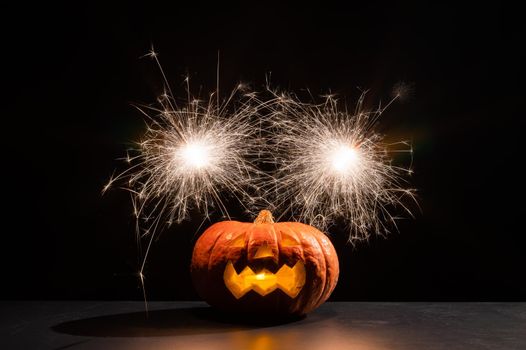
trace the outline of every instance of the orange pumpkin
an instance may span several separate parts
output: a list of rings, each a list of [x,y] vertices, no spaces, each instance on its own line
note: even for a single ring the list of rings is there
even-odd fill
[[[339,273],[338,259],[334,248],[330,241],[322,232],[311,226],[296,222],[287,222],[275,223],[270,212],[263,209],[253,223],[230,221],[219,222],[208,228],[197,241],[193,252],[191,270],[194,286],[201,297],[211,305],[226,311],[243,313],[300,315],[310,312],[327,300],[336,285]]]

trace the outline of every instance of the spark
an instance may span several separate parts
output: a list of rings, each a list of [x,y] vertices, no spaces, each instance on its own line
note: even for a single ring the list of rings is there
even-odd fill
[[[409,99],[411,98],[414,91],[414,86],[412,83],[408,83],[401,81],[394,85],[392,92],[393,99],[396,99],[404,101]]]
[[[375,131],[378,118],[397,97],[392,100],[383,108],[367,111],[363,107],[365,92],[360,98],[354,111],[349,113],[345,106],[341,106],[333,95],[325,95],[323,104],[303,103],[294,95],[270,91],[275,98],[269,118],[270,123],[269,132],[273,139],[269,144],[269,157],[274,161],[276,169],[274,179],[266,187],[272,202],[283,217],[307,223],[326,231],[333,224],[343,222],[348,224],[350,242],[365,240],[375,234],[384,235],[396,226],[394,211],[398,208],[411,215],[411,211],[406,204],[406,196],[415,201],[414,190],[407,187],[406,176],[412,173],[411,168],[393,164],[395,156],[405,152],[411,159],[412,149],[407,141],[387,143],[382,135]]]

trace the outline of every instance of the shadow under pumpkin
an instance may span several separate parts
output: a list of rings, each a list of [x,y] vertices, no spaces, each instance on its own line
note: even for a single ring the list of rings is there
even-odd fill
[[[135,312],[100,316],[64,322],[51,327],[52,331],[71,335],[101,337],[149,337],[172,336],[209,334],[231,332],[270,327],[302,320],[306,316],[272,317],[261,317],[248,319],[240,315],[228,313],[209,307],[189,307],[185,308],[154,310],[147,312]]]

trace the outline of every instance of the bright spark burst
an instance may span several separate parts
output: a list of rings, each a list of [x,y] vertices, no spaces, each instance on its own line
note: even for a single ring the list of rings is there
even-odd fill
[[[386,106],[373,111],[367,111],[363,109],[364,94],[360,97],[355,111],[351,113],[341,107],[333,96],[327,96],[323,104],[302,103],[293,95],[273,93],[275,102],[270,116],[272,141],[269,145],[272,149],[271,156],[276,160],[276,178],[267,186],[269,194],[273,194],[272,202],[283,217],[289,217],[315,226],[324,230],[336,222],[342,221],[349,224],[349,240],[352,242],[369,238],[373,234],[382,235],[390,231],[397,217],[389,213],[397,207],[401,207],[406,213],[411,214],[403,198],[408,197],[414,200],[414,190],[406,188],[405,176],[411,173],[410,168],[393,165],[392,156],[396,153],[413,153],[408,142],[384,143],[383,136],[375,131],[375,124],[382,113],[398,96]]]
[[[333,170],[337,172],[343,176],[348,175],[355,173],[360,165],[360,157],[358,151],[355,147],[342,143],[340,144],[336,143],[329,151],[327,155],[327,159],[329,160]],[[335,142],[329,142],[330,144]]]
[[[222,215],[229,217],[223,201],[223,195],[233,195],[241,199],[253,198],[246,193],[261,173],[250,163],[257,150],[258,126],[253,124],[253,116],[258,113],[257,108],[248,102],[243,103],[234,112],[227,111],[226,105],[217,106],[213,95],[206,104],[196,100],[192,100],[182,107],[177,107],[172,97],[164,96],[159,101],[161,105],[160,109],[149,107],[140,109],[150,120],[147,130],[142,142],[138,144],[137,155],[130,158],[131,165],[127,171],[115,178],[112,182],[123,178],[127,179],[127,187],[133,195],[137,216],[144,222],[151,222],[144,232],[149,232],[157,226],[161,218],[170,223],[179,223],[186,218],[190,209],[195,208],[200,209],[207,218],[212,209],[218,209]],[[149,116],[153,110],[157,115]]]
[[[217,91],[209,95],[207,102],[191,97],[189,79],[185,79],[188,99],[181,104],[174,98],[156,52],[152,50],[145,56],[154,59],[164,79],[166,85],[165,92],[159,97],[157,106],[143,106],[137,107],[148,119],[147,130],[142,140],[134,151],[135,155],[126,157],[126,162],[130,164],[127,170],[111,180],[104,188],[103,193],[115,183],[126,179],[124,187],[132,193],[135,214],[139,220],[145,223],[152,222],[143,229],[143,234],[155,232],[162,219],[169,224],[174,222],[179,223],[185,219],[192,208],[200,209],[207,219],[212,209],[218,210],[224,217],[229,217],[223,196],[228,195],[236,197],[241,205],[255,201],[255,196],[247,193],[257,185],[260,176],[265,176],[251,163],[257,158],[260,147],[258,117],[260,106],[251,93],[243,93],[244,86],[240,83],[222,103]]]
[[[195,140],[187,143],[174,152],[174,162],[179,163],[181,167],[188,169],[188,171],[194,171],[210,166],[214,164],[214,160],[211,156],[213,153],[214,146],[206,143],[202,140]]]

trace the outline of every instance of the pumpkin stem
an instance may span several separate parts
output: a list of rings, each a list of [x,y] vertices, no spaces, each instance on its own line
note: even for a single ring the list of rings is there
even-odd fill
[[[254,222],[256,224],[270,223],[274,223],[273,217],[271,212],[268,210],[261,210]]]

